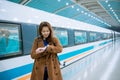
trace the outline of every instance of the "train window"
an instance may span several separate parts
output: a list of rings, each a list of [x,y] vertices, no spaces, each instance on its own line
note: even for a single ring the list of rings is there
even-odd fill
[[[89,37],[89,41],[91,42],[96,41],[97,38],[97,34],[94,32],[90,32]]]
[[[87,36],[86,32],[80,31],[76,31],[74,32],[75,40],[75,44],[86,43],[87,41]]]
[[[21,48],[20,50],[21,46],[21,41],[19,32],[20,26],[21,25],[16,24],[4,23],[0,23],[0,58],[2,58],[15,55],[20,54],[21,54]]]
[[[90,32],[89,35],[89,40],[90,42],[102,40],[101,36],[102,34],[103,33],[95,32]]]
[[[98,32],[94,33],[96,34],[95,41],[97,41],[102,40],[101,35],[102,34]]]
[[[107,39],[108,35],[107,33],[103,33],[102,37],[103,39]]]
[[[61,43],[63,47],[68,46],[68,34],[67,30],[60,28],[52,28],[54,29],[54,33],[56,37],[60,40],[60,44]]]
[[[108,39],[112,38],[112,34],[108,33],[107,39]]]

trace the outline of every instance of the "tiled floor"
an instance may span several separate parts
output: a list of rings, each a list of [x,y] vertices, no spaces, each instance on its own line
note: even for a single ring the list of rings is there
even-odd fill
[[[63,80],[120,80],[120,69],[119,71],[120,67],[120,50],[119,45],[120,47],[120,41],[118,41],[120,40],[116,41],[111,45],[104,48],[98,51],[97,51],[93,54],[79,61],[78,61],[75,63],[63,69],[62,68]]]

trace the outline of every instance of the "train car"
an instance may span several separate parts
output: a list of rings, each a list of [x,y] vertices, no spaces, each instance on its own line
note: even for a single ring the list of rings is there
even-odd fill
[[[30,78],[30,76],[33,65],[34,60],[31,59],[30,54],[33,41],[37,36],[39,36],[37,31],[39,25],[41,21],[46,21],[50,22],[54,30],[54,32],[55,36],[59,39],[63,47],[63,52],[58,54],[59,60],[61,64],[60,65],[61,69],[62,69],[69,66],[71,64],[83,58],[104,47],[112,44],[115,33],[114,31],[103,28],[93,25],[78,21],[67,18],[53,14],[49,13],[44,11],[38,10],[24,6],[10,2],[6,1],[0,1],[0,6],[1,4],[0,11],[0,80],[25,80],[29,78]]]

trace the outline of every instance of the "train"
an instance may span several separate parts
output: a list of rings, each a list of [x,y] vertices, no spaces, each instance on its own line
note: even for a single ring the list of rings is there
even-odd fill
[[[24,6],[7,1],[0,1],[0,6],[1,4],[0,11],[0,80],[26,80],[30,78],[30,76],[32,69],[34,60],[30,57],[31,50],[33,43],[34,39],[39,36],[38,33],[38,27],[41,21],[48,21],[52,25],[54,32],[55,37],[57,37],[60,41],[63,47],[63,51],[57,55],[59,59],[61,69],[62,69],[83,58],[104,47],[110,45],[116,40],[120,37],[120,33],[104,28],[94,25],[89,24],[75,20],[67,18],[40,10],[38,10],[25,6]]]

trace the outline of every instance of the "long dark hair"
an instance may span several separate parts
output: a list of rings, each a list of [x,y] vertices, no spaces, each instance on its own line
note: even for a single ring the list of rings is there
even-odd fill
[[[53,30],[51,25],[49,25],[51,24],[45,21],[43,22],[41,22],[39,26],[39,29],[38,29],[40,37],[43,39],[43,36],[41,32],[43,28],[44,27],[48,27],[48,28],[50,31],[50,33],[48,37],[46,38],[47,42],[53,42]]]

